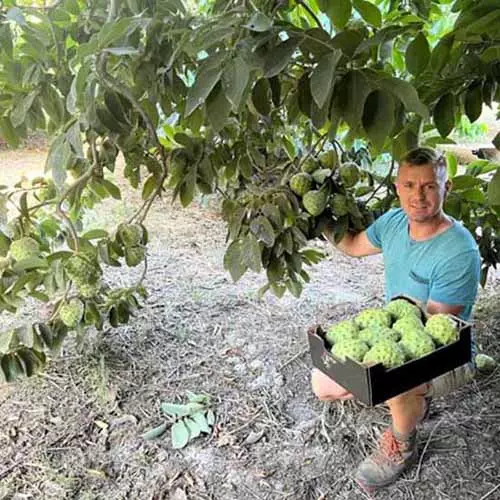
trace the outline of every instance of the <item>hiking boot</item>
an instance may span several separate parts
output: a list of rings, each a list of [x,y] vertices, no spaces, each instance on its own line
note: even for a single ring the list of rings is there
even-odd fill
[[[383,433],[377,450],[360,464],[355,475],[355,479],[362,488],[369,493],[378,488],[386,486],[392,483],[408,468],[414,463],[418,455],[416,440],[416,431],[411,435],[404,439],[398,439],[394,434],[393,430],[390,428]]]

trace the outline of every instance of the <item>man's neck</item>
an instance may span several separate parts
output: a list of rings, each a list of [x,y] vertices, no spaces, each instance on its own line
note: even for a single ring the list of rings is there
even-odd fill
[[[409,220],[409,234],[411,238],[417,241],[427,240],[439,234],[452,225],[452,222],[442,211],[433,218],[424,222],[420,222]]]

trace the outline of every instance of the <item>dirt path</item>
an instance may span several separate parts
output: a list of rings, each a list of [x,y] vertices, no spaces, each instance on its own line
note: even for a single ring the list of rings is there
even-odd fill
[[[102,338],[90,335],[82,349],[69,345],[43,376],[1,389],[0,396],[0,499],[173,499],[249,500],[254,499],[335,500],[364,498],[351,481],[351,474],[389,420],[385,408],[370,409],[356,402],[326,405],[315,400],[309,386],[310,363],[305,335],[308,325],[340,320],[369,305],[382,304],[383,268],[379,256],[356,261],[335,253],[311,271],[311,283],[300,298],[266,296],[260,301],[255,292],[264,282],[264,276],[248,275],[235,285],[222,267],[225,239],[224,226],[214,211],[196,204],[184,210],[166,200],[157,204],[151,216],[150,269],[146,284],[150,293],[143,310],[129,325],[104,332]],[[419,437],[419,446],[424,452],[421,465],[377,498],[391,499],[463,499],[499,498],[500,445],[498,426],[500,411],[500,382],[497,376],[481,380],[451,397],[437,400]],[[179,452],[172,449],[168,436],[146,443],[140,434],[161,423],[160,402],[183,402],[186,390],[211,394],[217,416],[217,433],[197,440]],[[492,276],[475,314],[479,346],[500,357],[498,293],[498,278]],[[107,205],[106,221],[113,223],[139,200],[131,195],[124,204]],[[123,283],[135,273],[112,272],[112,281]],[[10,163],[1,155],[2,173]]]

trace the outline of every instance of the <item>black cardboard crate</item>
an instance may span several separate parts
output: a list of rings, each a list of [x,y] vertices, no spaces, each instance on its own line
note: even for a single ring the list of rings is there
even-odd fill
[[[309,329],[308,335],[313,365],[343,387],[349,391],[359,400],[370,406],[376,405],[469,362],[472,356],[471,349],[471,324],[466,322],[454,316],[450,316],[459,324],[459,339],[454,343],[440,347],[431,353],[421,358],[410,361],[398,367],[387,370],[380,364],[367,367],[349,358],[343,362],[332,355],[324,336],[325,332],[319,325]]]

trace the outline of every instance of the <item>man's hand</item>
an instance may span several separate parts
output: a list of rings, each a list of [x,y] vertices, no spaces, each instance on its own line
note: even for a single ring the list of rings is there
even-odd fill
[[[365,231],[356,234],[350,233],[346,233],[339,243],[335,243],[334,225],[331,220],[324,229],[324,233],[327,239],[338,249],[347,255],[354,257],[362,257],[381,253],[382,250],[371,243],[368,238]]]

